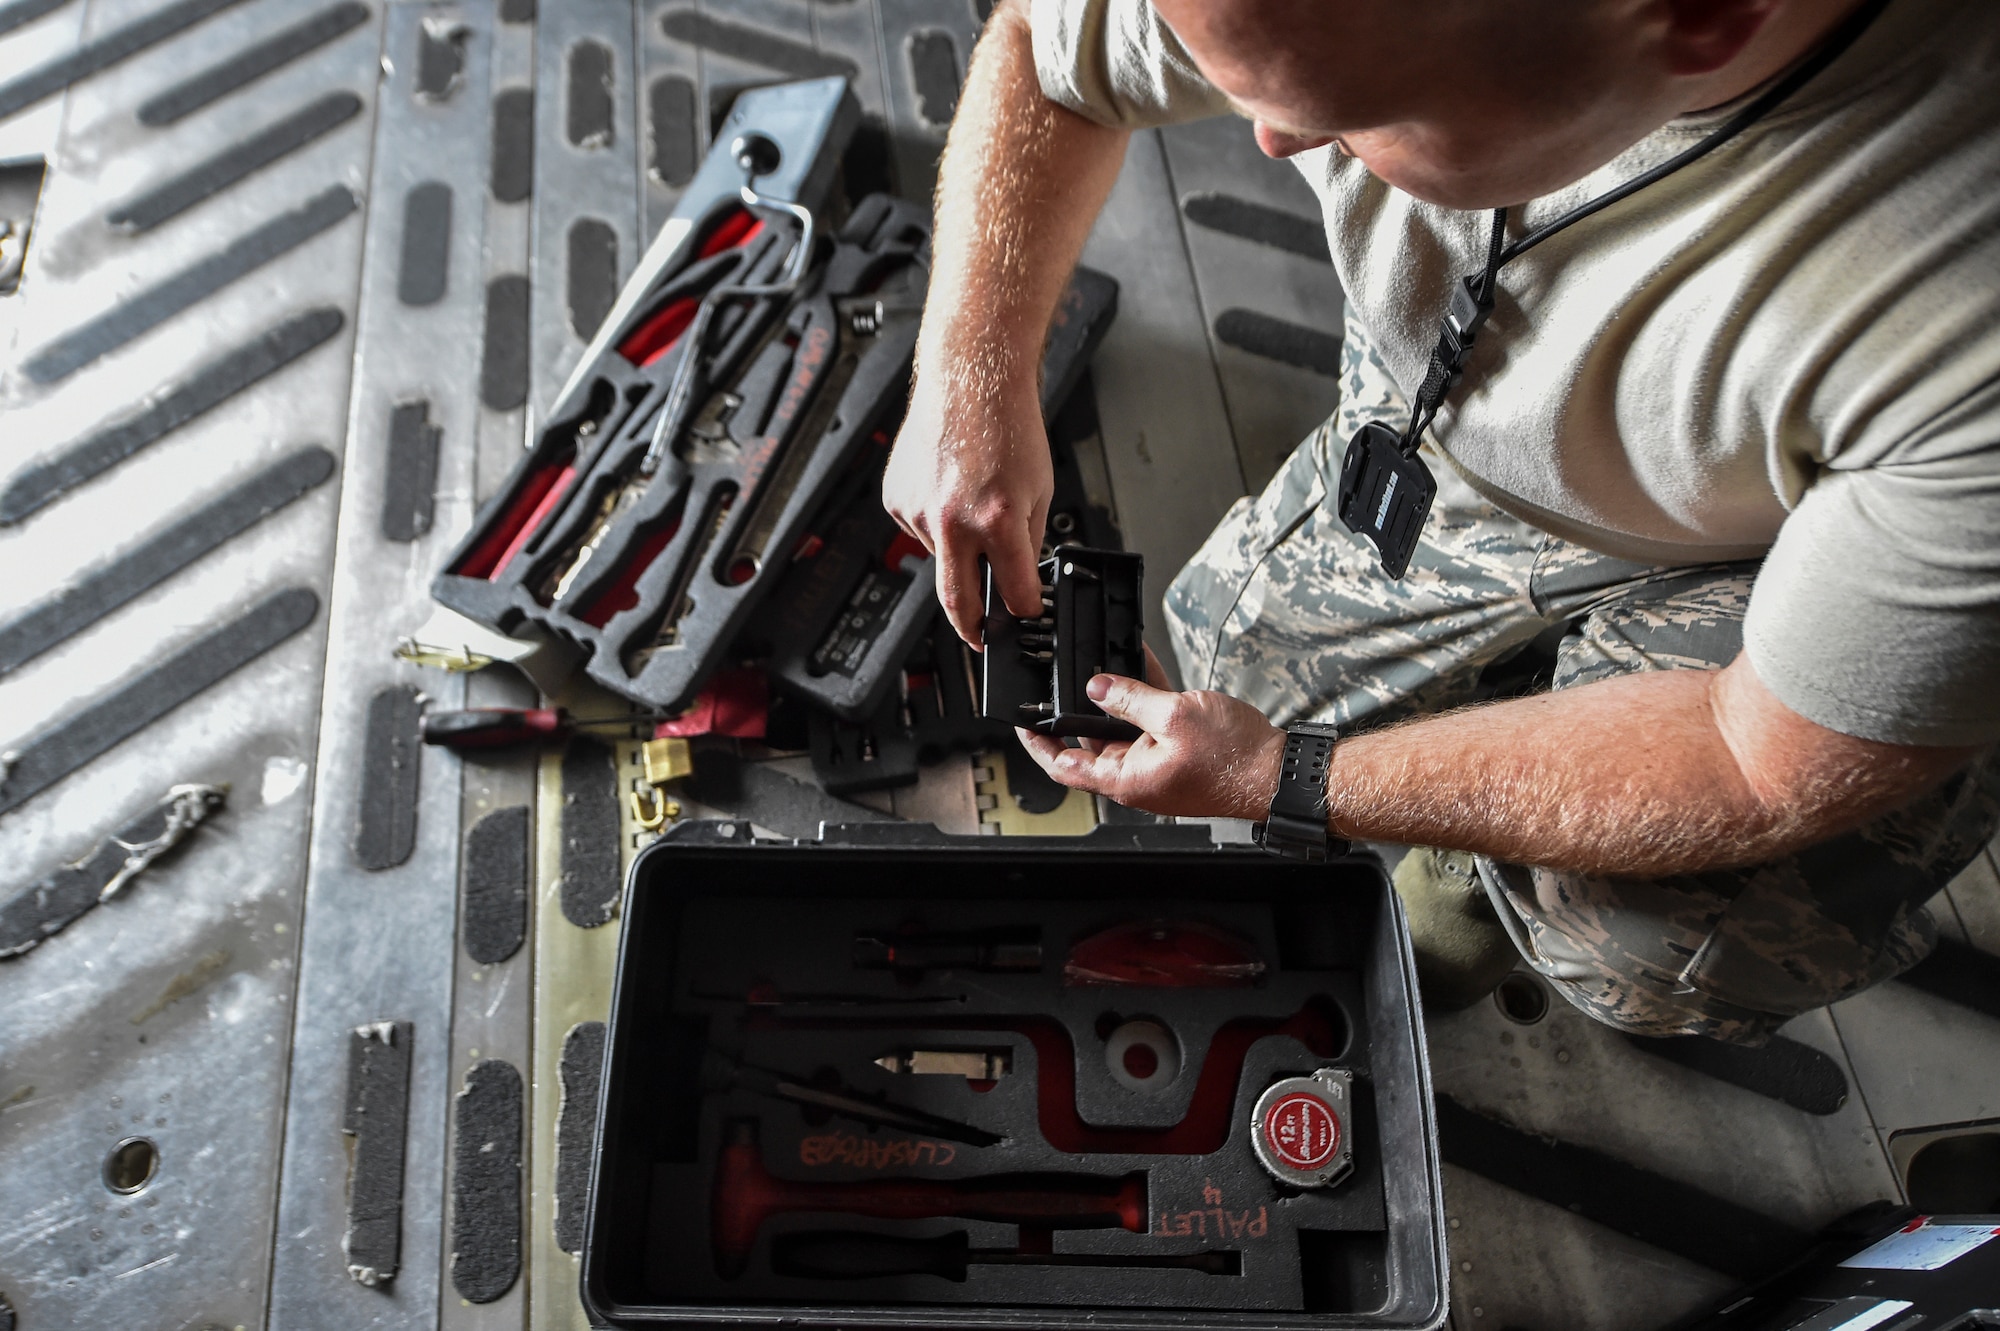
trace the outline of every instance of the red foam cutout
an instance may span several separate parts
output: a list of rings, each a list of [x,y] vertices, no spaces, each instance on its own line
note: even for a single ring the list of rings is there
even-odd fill
[[[534,472],[508,506],[504,514],[454,572],[461,576],[492,581],[504,570],[564,494],[576,473],[573,464],[547,464]]]
[[[883,557],[884,565],[892,571],[901,572],[904,559],[911,558],[921,561],[928,558],[928,552],[920,542],[905,532],[899,532]]]
[[[655,737],[691,737],[710,734],[740,738],[763,739],[766,733],[769,703],[768,683],[761,671],[749,668],[719,671],[685,714],[656,726]]]
[[[698,302],[691,298],[681,298],[671,302],[653,315],[619,345],[619,354],[634,365],[650,366],[671,351],[691,323],[698,309]]]
[[[603,628],[615,615],[638,605],[637,582],[644,572],[673,539],[680,526],[678,514],[659,530],[648,536],[626,562],[615,579],[587,604],[579,618],[595,627]]]
[[[710,258],[728,249],[739,247],[748,243],[760,234],[764,227],[763,221],[744,209],[738,208],[727,214],[714,225],[697,249],[697,259]]]
[[[1241,1016],[1218,1028],[1202,1065],[1185,1117],[1169,1128],[1100,1128],[1085,1122],[1077,1108],[1075,1050],[1068,1029],[1056,1019],[1043,1017],[926,1017],[922,1024],[929,1029],[1015,1032],[1028,1038],[1037,1052],[1038,1127],[1044,1139],[1058,1151],[1073,1154],[1209,1155],[1224,1148],[1229,1136],[1237,1087],[1248,1050],[1259,1040],[1276,1034],[1294,1037],[1320,1058],[1337,1058],[1343,1041],[1341,1024],[1316,999],[1285,1020]],[[909,1023],[887,1018],[823,1019],[752,1016],[752,1027],[766,1024],[781,1029],[894,1029]]]

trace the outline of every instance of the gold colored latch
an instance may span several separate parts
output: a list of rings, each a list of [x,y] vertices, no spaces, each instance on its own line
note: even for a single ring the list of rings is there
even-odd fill
[[[646,789],[635,789],[630,796],[634,821],[645,831],[658,831],[670,820],[681,815],[681,805],[666,794],[663,788],[668,782],[691,775],[693,768],[689,743],[685,738],[667,737],[645,741],[641,747],[641,759]]]
[[[645,741],[641,751],[646,783],[657,787],[692,774],[693,768],[689,743],[686,738],[668,737]]]

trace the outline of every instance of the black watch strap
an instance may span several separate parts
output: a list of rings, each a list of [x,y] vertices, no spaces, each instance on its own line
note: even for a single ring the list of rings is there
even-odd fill
[[[1327,790],[1331,757],[1339,734],[1334,726],[1317,723],[1298,723],[1288,728],[1279,781],[1266,821],[1252,828],[1257,843],[1272,854],[1315,862],[1346,851],[1346,843],[1327,834]]]

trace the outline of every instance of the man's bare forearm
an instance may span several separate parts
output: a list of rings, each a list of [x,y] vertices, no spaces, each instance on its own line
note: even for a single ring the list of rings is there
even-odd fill
[[[1035,72],[1026,3],[1003,3],[995,9],[975,53],[944,156],[936,199],[935,259],[918,353],[919,372],[950,404],[968,409],[1002,401],[1011,393],[1033,393],[1045,333],[1065,282],[1119,170],[1129,134],[1092,123],[1044,98]]]
[[[1871,743],[1823,730],[1783,710],[1741,660],[1725,672],[1671,671],[1609,680],[1580,688],[1455,712],[1343,740],[1336,748],[1329,796],[1330,824],[1341,836],[1473,850],[1506,861],[1595,873],[1651,877],[1765,862],[1842,832],[1913,797],[1963,764],[1972,751]]]

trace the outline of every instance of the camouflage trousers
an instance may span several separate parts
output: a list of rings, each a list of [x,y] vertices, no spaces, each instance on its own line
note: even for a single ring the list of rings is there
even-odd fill
[[[1299,447],[1261,495],[1240,499],[1166,592],[1167,619],[1186,688],[1213,688],[1250,701],[1279,723],[1312,718],[1354,729],[1475,699],[1482,672],[1545,634],[1561,634],[1552,686],[1560,690],[1631,672],[1721,668],[1741,651],[1743,617],[1758,564],[1649,567],[1605,556],[1546,533],[1491,506],[1427,449],[1440,492],[1404,579],[1383,575],[1371,545],[1346,531],[1328,499],[1345,440],[1361,422],[1345,409]],[[1759,1043],[1786,1020],[1893,976],[1920,960],[1936,939],[1924,903],[1973,859],[2000,823],[2000,765],[1990,753],[1936,791],[1856,831],[1771,864],[1652,880],[1609,878],[1480,860],[1480,879],[1521,955],[1572,1004],[1611,1026],[1646,1035],[1700,1033],[1732,1041]]]

